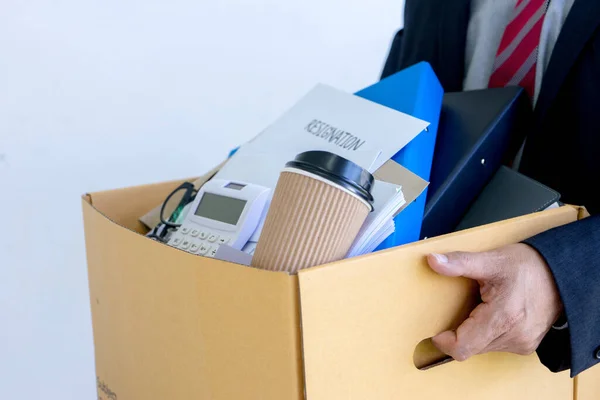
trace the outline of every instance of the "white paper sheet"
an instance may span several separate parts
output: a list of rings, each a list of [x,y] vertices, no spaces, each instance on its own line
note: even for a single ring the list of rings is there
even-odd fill
[[[247,266],[250,266],[253,256],[244,252],[240,250],[235,249],[227,245],[220,245],[214,257],[213,258],[234,263]]]
[[[378,240],[384,233],[388,234],[376,244],[379,244],[392,233],[394,228],[393,219],[399,209],[403,207],[406,203],[401,186],[383,181],[376,180],[372,189],[372,193],[375,199],[374,206],[374,211],[369,214],[347,256],[351,257],[366,254],[372,246],[373,242]]]
[[[371,172],[378,169],[395,154],[427,127],[429,123],[354,95],[338,90],[326,85],[318,85],[281,117],[256,137],[241,147],[217,174],[216,178],[239,180],[274,188],[282,168],[299,153],[311,150],[320,150],[332,152],[352,161]]]

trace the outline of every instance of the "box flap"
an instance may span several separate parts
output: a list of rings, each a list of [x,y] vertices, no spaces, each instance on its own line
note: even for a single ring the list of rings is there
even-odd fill
[[[568,373],[554,375],[541,365],[535,355],[528,357],[499,353],[477,356],[464,363],[452,362],[423,371],[416,368],[412,358],[418,344],[444,330],[457,327],[468,315],[478,300],[477,287],[470,280],[437,276],[427,265],[425,256],[430,252],[467,251],[483,251],[519,241],[548,229],[577,220],[579,209],[567,206],[423,241],[322,267],[312,268],[299,273],[307,398],[311,400],[354,399],[443,398],[478,399],[570,399],[573,389]]]
[[[145,203],[137,198],[156,191],[161,194],[176,182],[153,188],[131,189],[91,195],[97,210],[84,199],[83,206],[96,360],[99,393],[112,393],[120,399],[208,399],[219,400],[242,399],[301,399],[303,390],[297,277],[250,268],[190,254],[146,238],[112,222],[98,211],[103,211],[117,222],[131,223],[127,213],[119,214],[118,207],[142,208],[158,201],[159,194]]]
[[[156,204],[162,204],[168,194],[181,184],[188,180],[179,180],[161,183],[144,185],[105,191],[90,193],[83,196],[83,200],[112,221],[122,226],[139,233],[145,233],[148,229],[139,221],[139,216],[144,214],[156,207]]]

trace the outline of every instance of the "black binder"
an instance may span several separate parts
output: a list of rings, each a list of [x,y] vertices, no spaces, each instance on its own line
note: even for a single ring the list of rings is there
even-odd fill
[[[560,194],[544,185],[532,179],[509,168],[502,166],[482,191],[459,224],[456,230],[462,230],[521,216],[544,210],[554,205],[559,205]]]
[[[500,166],[514,159],[526,135],[532,115],[530,100],[522,88],[515,87],[500,88],[451,93],[447,93],[444,97],[427,201],[421,234],[421,238],[436,236],[454,231],[468,209]]]

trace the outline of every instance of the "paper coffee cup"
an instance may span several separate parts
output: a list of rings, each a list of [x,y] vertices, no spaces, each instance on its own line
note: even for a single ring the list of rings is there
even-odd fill
[[[372,198],[370,191],[374,180],[370,173],[352,162],[331,153],[319,151],[312,151],[298,155],[295,160],[286,164],[286,168],[281,172],[263,229],[252,260],[252,266],[268,270],[295,273],[299,270],[345,258],[368,215],[372,210]]]

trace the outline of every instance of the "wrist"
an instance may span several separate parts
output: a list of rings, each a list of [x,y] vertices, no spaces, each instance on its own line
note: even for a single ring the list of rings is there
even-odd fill
[[[558,287],[550,267],[541,253],[535,248],[525,243],[520,243],[527,247],[531,257],[530,261],[532,266],[534,267],[538,274],[536,278],[541,286],[546,289],[542,291],[547,293],[546,304],[547,318],[548,316],[547,323],[554,321],[550,326],[553,330],[559,330],[566,329],[568,326],[563,304]]]

